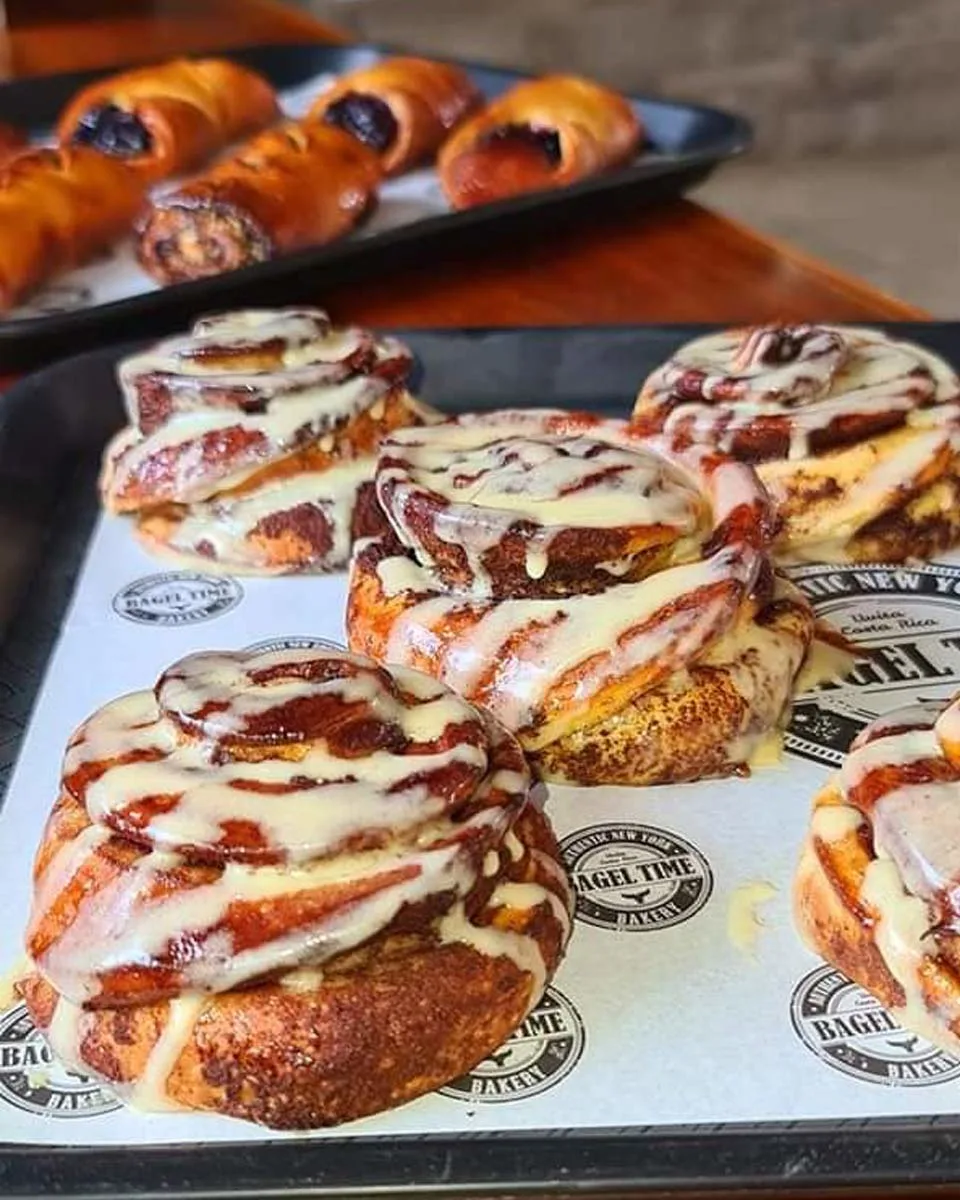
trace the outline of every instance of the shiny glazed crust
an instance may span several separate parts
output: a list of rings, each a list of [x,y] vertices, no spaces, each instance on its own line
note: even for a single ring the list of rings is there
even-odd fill
[[[80,121],[89,112],[109,103],[136,116],[151,136],[153,144],[149,153],[123,159],[127,165],[153,180],[198,168],[218,150],[275,122],[281,114],[273,88],[260,75],[231,61],[221,59],[175,60],[165,64],[137,69],[98,81],[79,91],[58,119],[57,132],[61,145],[68,145]]]
[[[397,123],[397,133],[394,141],[380,156],[383,171],[389,175],[399,174],[434,156],[441,144],[455,126],[481,102],[481,95],[462,69],[453,65],[419,58],[398,57],[344,74],[315,101],[308,114],[308,119],[322,120],[331,105],[351,93],[375,96],[387,105]]]
[[[776,504],[781,526],[774,550],[782,561],[899,561],[929,558],[960,541],[960,381],[947,363],[920,347],[869,329],[790,325],[728,331],[691,342],[649,377],[640,393],[633,417],[639,430],[663,430],[713,444],[754,465]]]
[[[0,310],[8,309],[53,275],[81,265],[105,250],[129,228],[142,203],[145,185],[141,179],[119,162],[82,146],[59,149],[36,149],[19,154],[0,169]]]
[[[376,155],[343,131],[318,122],[290,123],[265,131],[200,176],[154,199],[139,225],[137,253],[141,265],[154,278],[165,284],[214,275],[310,246],[321,246],[349,232],[374,207],[381,171]]]
[[[17,986],[33,1018],[64,1063],[113,1084],[135,1107],[201,1109],[290,1130],[334,1124],[394,1106],[460,1076],[502,1044],[536,1002],[560,960],[569,933],[571,898],[555,840],[544,816],[527,801],[530,776],[515,740],[432,681],[401,671],[390,675],[354,656],[315,650],[247,655],[194,655],[167,669],[152,693],[138,693],[109,704],[76,732],[64,763],[64,786],[36,856],[34,904],[26,939],[35,968]],[[134,742],[144,771],[173,768],[194,742],[218,751],[180,797],[149,795],[156,780],[123,772]],[[299,806],[307,821],[275,816],[280,777],[287,780],[285,802]],[[395,825],[366,822],[363,813],[386,814],[377,797],[397,796]],[[232,794],[237,807],[230,821],[223,800]],[[283,684],[272,710],[261,702]],[[212,908],[203,897],[213,889],[221,898]]]
[[[923,817],[925,784],[958,786],[957,742],[951,748],[935,723],[932,706],[924,706],[927,713],[905,712],[901,723],[896,713],[864,731],[856,741],[841,773],[817,794],[794,881],[794,912],[797,929],[810,949],[875,996],[901,1024],[954,1054],[960,1050],[960,949],[949,927],[955,902],[948,890],[926,898],[917,897],[904,865],[904,852],[912,856],[919,848],[907,823]],[[881,807],[891,796],[902,805],[897,823],[879,824]],[[864,746],[874,751],[872,763],[856,765]],[[887,873],[882,890],[869,880],[877,870]],[[892,833],[896,840],[878,852],[877,843]],[[956,729],[956,702],[944,711],[952,714]],[[910,743],[918,735],[928,741]]]
[[[442,147],[437,163],[442,186],[453,208],[461,209],[531,190],[564,186],[623,164],[635,153],[643,133],[639,119],[625,97],[599,84],[573,76],[552,75],[516,85],[463,124]],[[505,170],[511,152],[508,146],[489,141],[492,133],[516,125],[557,135],[559,159],[549,170],[535,158],[522,155],[515,169]]]
[[[349,646],[380,661],[402,662],[433,675],[490,710],[516,733],[539,773],[547,779],[584,784],[673,782],[742,770],[760,740],[779,729],[815,630],[811,609],[798,592],[768,569],[765,500],[751,472],[723,457],[698,451],[676,454],[666,441],[634,439],[624,424],[587,415],[528,411],[472,417],[397,435],[385,442],[377,472],[377,492],[390,526],[357,546],[351,570],[347,618]],[[613,538],[623,557],[606,559]],[[471,491],[490,502],[481,507],[467,498]]]
[[[121,364],[120,377],[130,422],[106,447],[100,485],[104,505],[110,512],[135,516],[137,535],[150,552],[197,566],[216,564],[235,573],[271,574],[334,569],[346,563],[352,540],[376,529],[371,484],[379,443],[388,432],[431,418],[404,388],[411,357],[402,344],[355,329],[336,330],[316,309],[235,314],[199,322],[191,335],[170,340]]]

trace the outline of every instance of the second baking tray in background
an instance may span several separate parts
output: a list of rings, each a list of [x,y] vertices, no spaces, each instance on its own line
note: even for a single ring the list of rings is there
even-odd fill
[[[239,306],[316,301],[319,289],[372,270],[380,274],[426,254],[441,255],[478,238],[495,247],[495,240],[535,226],[542,237],[547,220],[602,218],[612,205],[627,204],[634,208],[678,195],[707,176],[721,161],[744,151],[751,143],[750,125],[742,118],[713,108],[648,97],[630,97],[646,128],[647,144],[632,164],[573,185],[452,213],[431,169],[422,169],[387,182],[372,222],[345,239],[233,272],[159,289],[140,271],[119,275],[110,264],[93,264],[53,281],[14,317],[0,320],[0,370],[22,369],[87,348],[93,339],[102,342],[174,331],[202,312]],[[286,45],[256,47],[222,54],[262,73],[280,93],[290,114],[299,116],[326,79],[374,62],[394,52],[375,46]],[[29,130],[34,140],[48,135],[62,107],[83,85],[113,72],[100,70],[26,79],[0,85],[0,120]],[[494,97],[527,76],[513,71],[464,62],[464,66],[485,96]]]

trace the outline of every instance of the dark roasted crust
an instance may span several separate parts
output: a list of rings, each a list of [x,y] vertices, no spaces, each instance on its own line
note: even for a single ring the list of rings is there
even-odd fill
[[[168,1084],[169,1098],[184,1106],[252,1120],[279,1129],[304,1129],[339,1123],[403,1103],[465,1073],[504,1042],[521,1021],[530,999],[531,977],[505,958],[490,958],[461,943],[439,945],[429,934],[377,938],[361,950],[327,963],[322,981],[311,991],[293,991],[271,983],[210,997],[192,1038],[176,1064]],[[121,1009],[100,1009],[87,1013],[80,1051],[84,1066],[100,1078],[119,1085],[136,1080],[167,1018],[165,1002]],[[501,917],[538,940],[550,975],[562,954],[562,929],[547,904],[532,910],[501,909]],[[39,1029],[49,1026],[57,998],[53,988],[35,972],[17,985]],[[529,807],[514,827],[522,843],[556,861],[557,845],[543,817]],[[519,865],[507,863],[501,879],[535,869],[528,854]]]

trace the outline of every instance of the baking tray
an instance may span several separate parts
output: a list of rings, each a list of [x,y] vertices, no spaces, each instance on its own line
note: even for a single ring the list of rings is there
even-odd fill
[[[0,1193],[193,1197],[252,1195],[349,1195],[431,1191],[467,1195],[629,1190],[635,1192],[777,1189],[777,1194],[818,1188],[960,1183],[960,1116],[619,1127],[614,1093],[609,1097],[610,1127],[591,1131],[554,1129],[513,1134],[299,1140],[125,1148],[4,1145],[0,1149]],[[64,613],[96,515],[93,482],[101,444],[122,420],[112,369],[129,347],[97,351],[51,367],[11,388],[0,407],[0,539],[5,558],[0,595],[0,731],[3,775],[8,774]],[[639,380],[676,347],[705,327],[677,327],[457,332],[396,331],[415,349],[423,376],[419,391],[427,401],[449,411],[529,404],[579,406],[615,415],[627,412]],[[883,326],[960,361],[960,323]],[[691,1055],[704,1052],[696,1029],[689,1030]],[[669,1088],[669,1070],[651,1084]]]
[[[570,220],[598,216],[619,205],[634,209],[677,195],[706,177],[719,162],[745,150],[751,142],[750,124],[742,118],[710,107],[636,96],[632,99],[645,124],[652,153],[631,165],[572,186],[508,200],[459,213],[445,212],[218,276],[74,310],[0,320],[0,369],[22,369],[89,348],[91,343],[173,331],[192,314],[246,304],[296,303],[315,300],[319,289],[374,270],[378,275],[420,258],[429,242],[431,254],[447,253],[476,240],[506,239],[536,228],[538,237]],[[299,88],[315,77],[346,72],[398,51],[371,45],[331,46],[309,44],[253,47],[224,54],[263,73],[280,92]],[[48,135],[61,108],[80,87],[111,72],[98,70],[27,79],[0,85],[0,119],[27,128],[36,137]],[[526,76],[513,70],[462,62],[485,95],[494,96]]]

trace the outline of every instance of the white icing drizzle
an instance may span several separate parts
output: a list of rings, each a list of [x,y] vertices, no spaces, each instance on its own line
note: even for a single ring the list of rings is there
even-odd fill
[[[399,343],[356,329],[334,329],[320,310],[253,310],[200,320],[189,334],[171,339],[122,363],[118,373],[130,422],[106,448],[100,484],[105,506],[115,512],[137,511],[154,520],[143,530],[147,544],[167,553],[211,559],[238,571],[329,569],[344,565],[350,548],[351,522],[360,486],[373,478],[374,456],[347,458],[352,451],[347,437],[342,455],[337,455],[337,432],[362,413],[382,421],[389,392],[402,403],[410,421],[423,419],[420,409],[401,387],[411,356]],[[313,506],[325,519],[333,544],[317,534],[315,547],[308,544],[309,514],[300,514],[305,563],[275,563],[256,536],[261,523],[303,505]],[[335,456],[325,465],[316,458],[290,459],[296,470],[254,481],[265,470],[303,449]]]
[[[182,1053],[193,1037],[207,999],[205,995],[188,993],[170,1000],[161,1033],[149,1054],[140,1077],[124,1098],[131,1107],[151,1112],[179,1110],[182,1106],[171,1100],[167,1093],[168,1081]]]
[[[112,837],[111,853],[75,892],[75,908],[36,957],[36,966],[60,994],[47,1037],[63,1061],[82,1070],[84,1003],[110,1004],[109,973],[133,967],[148,978],[156,969],[169,1003],[138,1081],[122,1089],[133,1106],[157,1112],[177,1106],[167,1093],[171,1075],[194,1040],[211,995],[270,978],[289,992],[313,992],[324,987],[324,963],[385,931],[405,906],[443,897],[433,929],[440,942],[465,942],[484,955],[509,957],[531,979],[530,1006],[542,993],[548,971],[536,937],[474,924],[466,917],[470,895],[484,877],[494,882],[488,908],[512,907],[524,914],[546,904],[564,942],[570,933],[570,894],[562,867],[540,851],[531,865],[543,883],[512,881],[508,873],[530,853],[511,827],[526,800],[530,777],[515,741],[433,678],[401,668],[385,670],[348,653],[301,649],[242,654],[193,654],[164,672],[154,690],[123,697],[93,715],[71,740],[64,763],[65,802],[82,803],[93,822],[50,858],[37,882],[27,944],[57,900]],[[255,827],[272,859],[244,861],[249,845],[230,825]],[[254,783],[282,788],[262,794],[250,788]],[[154,1002],[158,990],[148,982],[144,1000]]]

